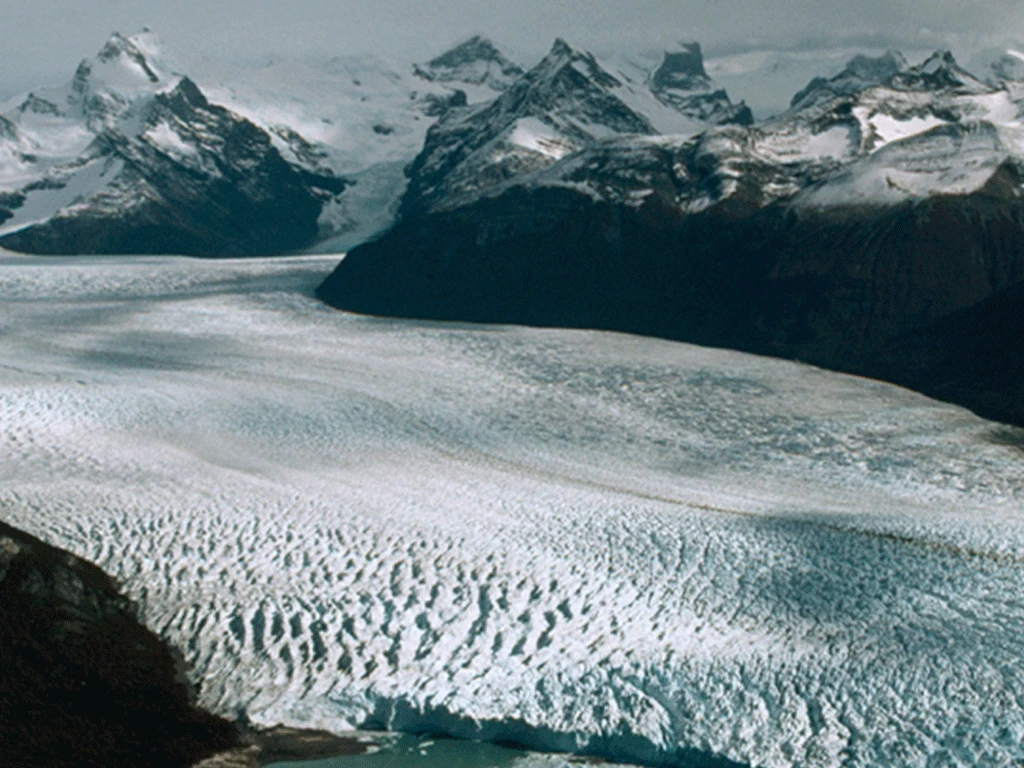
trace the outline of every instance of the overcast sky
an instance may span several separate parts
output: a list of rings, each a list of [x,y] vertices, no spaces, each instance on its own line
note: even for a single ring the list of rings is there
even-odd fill
[[[0,16],[0,93],[42,82],[59,82],[69,78],[81,58],[93,55],[113,29],[129,35],[148,25],[177,56],[214,55],[242,58],[308,53],[333,55],[374,51],[420,60],[473,33],[483,33],[524,57],[540,55],[557,35],[600,52],[615,46],[656,46],[680,39],[698,39],[712,52],[740,50],[749,47],[802,47],[846,41],[920,49],[947,43],[954,48],[978,48],[1004,37],[1024,37],[1024,0],[415,0],[140,0],[3,0]]]

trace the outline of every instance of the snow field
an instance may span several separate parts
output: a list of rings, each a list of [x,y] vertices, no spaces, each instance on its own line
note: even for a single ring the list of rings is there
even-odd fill
[[[435,324],[361,318],[327,309],[309,295],[338,257],[248,261],[5,259],[0,271],[0,517],[101,564],[144,606],[145,621],[184,652],[205,705],[232,717],[243,711],[257,723],[428,730],[650,763],[681,764],[708,753],[755,765],[1009,765],[1024,758],[1023,456],[1018,433],[898,388],[780,361],[608,333]]]

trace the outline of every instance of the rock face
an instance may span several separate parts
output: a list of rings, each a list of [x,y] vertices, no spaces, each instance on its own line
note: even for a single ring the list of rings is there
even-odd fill
[[[239,743],[235,725],[194,708],[172,653],[137,621],[133,607],[101,570],[0,522],[0,656],[3,660],[3,673],[0,677],[0,750],[5,764],[22,766],[124,768],[188,766]]]
[[[711,124],[727,124],[750,125],[754,122],[752,111],[744,104],[733,104],[724,90],[714,88],[712,82],[705,69],[703,54],[699,43],[683,44],[681,51],[666,52],[662,64],[651,76],[650,89],[660,101],[684,113]]]
[[[325,203],[344,190],[347,183],[320,165],[309,144],[294,132],[285,136],[291,160],[285,160],[268,131],[210,102],[189,78],[166,73],[146,55],[146,38],[130,39],[114,34],[94,60],[82,62],[67,90],[28,96],[18,109],[18,118],[28,134],[37,136],[38,152],[31,156],[21,153],[24,174],[13,174],[12,193],[18,193],[17,205],[6,208],[6,223],[0,227],[0,246],[15,251],[48,254],[133,253],[178,253],[202,256],[239,256],[289,252],[312,244],[318,236],[318,218]]]
[[[407,181],[404,171],[422,149],[428,128],[451,110],[490,101],[523,71],[487,41],[479,39],[461,45],[420,66],[400,58],[384,58],[370,54],[338,56],[325,60],[305,57],[276,59],[257,69],[209,59],[189,62],[188,72],[212,102],[225,106],[264,129],[287,161],[318,172],[327,167],[349,183],[343,193],[330,198],[319,217],[319,240],[314,250],[339,254],[387,229],[392,224]]]
[[[885,378],[973,408],[984,416],[1024,424],[1020,378],[1024,347],[1007,334],[1021,323],[1017,299],[1024,279],[1024,144],[1011,91],[983,85],[941,51],[919,67],[907,68],[899,55],[856,59],[837,78],[816,81],[795,99],[791,112],[757,127],[725,126],[692,138],[622,137],[601,140],[531,174],[468,197],[444,197],[423,214],[415,208],[389,234],[350,253],[319,291],[334,306],[372,314],[613,329],[800,359],[839,370]]]

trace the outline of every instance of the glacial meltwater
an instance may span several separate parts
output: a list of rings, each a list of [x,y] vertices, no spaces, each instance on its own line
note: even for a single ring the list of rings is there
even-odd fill
[[[269,764],[266,768],[574,768],[602,764],[600,760],[561,755],[530,752],[510,746],[440,738],[396,734],[374,736],[375,749],[367,754],[301,762],[286,762]]]

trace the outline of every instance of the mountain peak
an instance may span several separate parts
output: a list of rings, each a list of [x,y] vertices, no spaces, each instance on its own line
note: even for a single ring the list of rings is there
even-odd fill
[[[577,53],[578,53],[565,39],[558,37],[554,42],[549,52],[548,57],[570,57]]]
[[[911,84],[913,70],[909,66],[904,56],[899,51],[890,49],[880,56],[874,57],[863,54],[859,54],[850,59],[842,71],[830,79],[819,77],[814,78],[807,86],[793,97],[791,104],[791,110],[803,110],[838,96],[852,96],[872,87],[885,85],[900,88],[904,90],[919,90],[921,85],[915,86]]]
[[[117,31],[113,31],[96,57],[101,61],[110,61],[116,58],[126,51],[133,49],[134,47],[130,40]]]
[[[205,96],[196,84],[188,76],[183,76],[176,85],[173,90],[164,95],[158,96],[158,98],[163,98],[167,103],[174,104],[180,99],[186,104],[188,108],[207,108],[210,106],[208,101]]]
[[[503,55],[489,39],[476,35],[431,60],[427,65],[434,68],[456,67],[469,62],[481,60],[490,61],[499,61],[504,59]]]
[[[877,84],[887,83],[896,75],[909,69],[909,65],[901,52],[892,49],[877,57],[871,57],[864,54],[858,54],[849,61],[841,74],[856,77],[866,82]]]
[[[919,68],[924,74],[933,74],[937,73],[941,70],[952,70],[959,69],[959,65],[951,51],[945,49],[934,52]]]
[[[652,75],[651,82],[654,89],[687,91],[708,90],[711,84],[710,78],[705,70],[703,54],[699,42],[681,44],[682,51],[665,52],[662,64]]]
[[[557,38],[548,54],[528,75],[535,83],[555,80],[568,73],[574,81],[583,78],[602,89],[612,89],[620,87],[622,83],[602,67],[593,54],[576,49],[562,38]]]
[[[96,124],[107,124],[132,113],[132,104],[153,95],[174,82],[174,78],[166,78],[156,59],[159,53],[158,42],[151,32],[145,31],[130,38],[114,31],[94,59],[84,59],[77,68],[68,92],[67,105],[73,113],[79,111]]]
[[[123,58],[130,65],[134,65],[152,83],[158,83],[161,79],[151,66],[145,55],[133,39],[127,38],[115,31],[110,37],[97,56],[98,61],[104,63],[111,63]],[[148,29],[143,31],[148,33]]]
[[[461,82],[476,85],[487,85],[498,91],[505,90],[512,82],[523,74],[524,70],[505,56],[489,39],[479,36],[474,36],[433,59],[423,66],[414,66],[414,74],[427,81],[443,83]]]
[[[915,91],[951,91],[958,94],[976,94],[990,92],[992,88],[961,67],[952,53],[948,50],[938,50],[920,65],[899,73],[892,78],[891,86],[900,90]]]
[[[651,92],[659,102],[693,119],[713,124],[732,124],[749,125],[753,123],[753,113],[744,103],[733,104],[724,88],[716,90],[705,68],[702,50],[698,42],[680,43],[680,49],[664,53],[661,65],[648,78],[648,85]]]
[[[995,83],[1002,82],[1019,82],[1024,81],[1024,54],[1016,50],[1010,49],[1003,52],[995,61],[991,62],[989,69]]]

